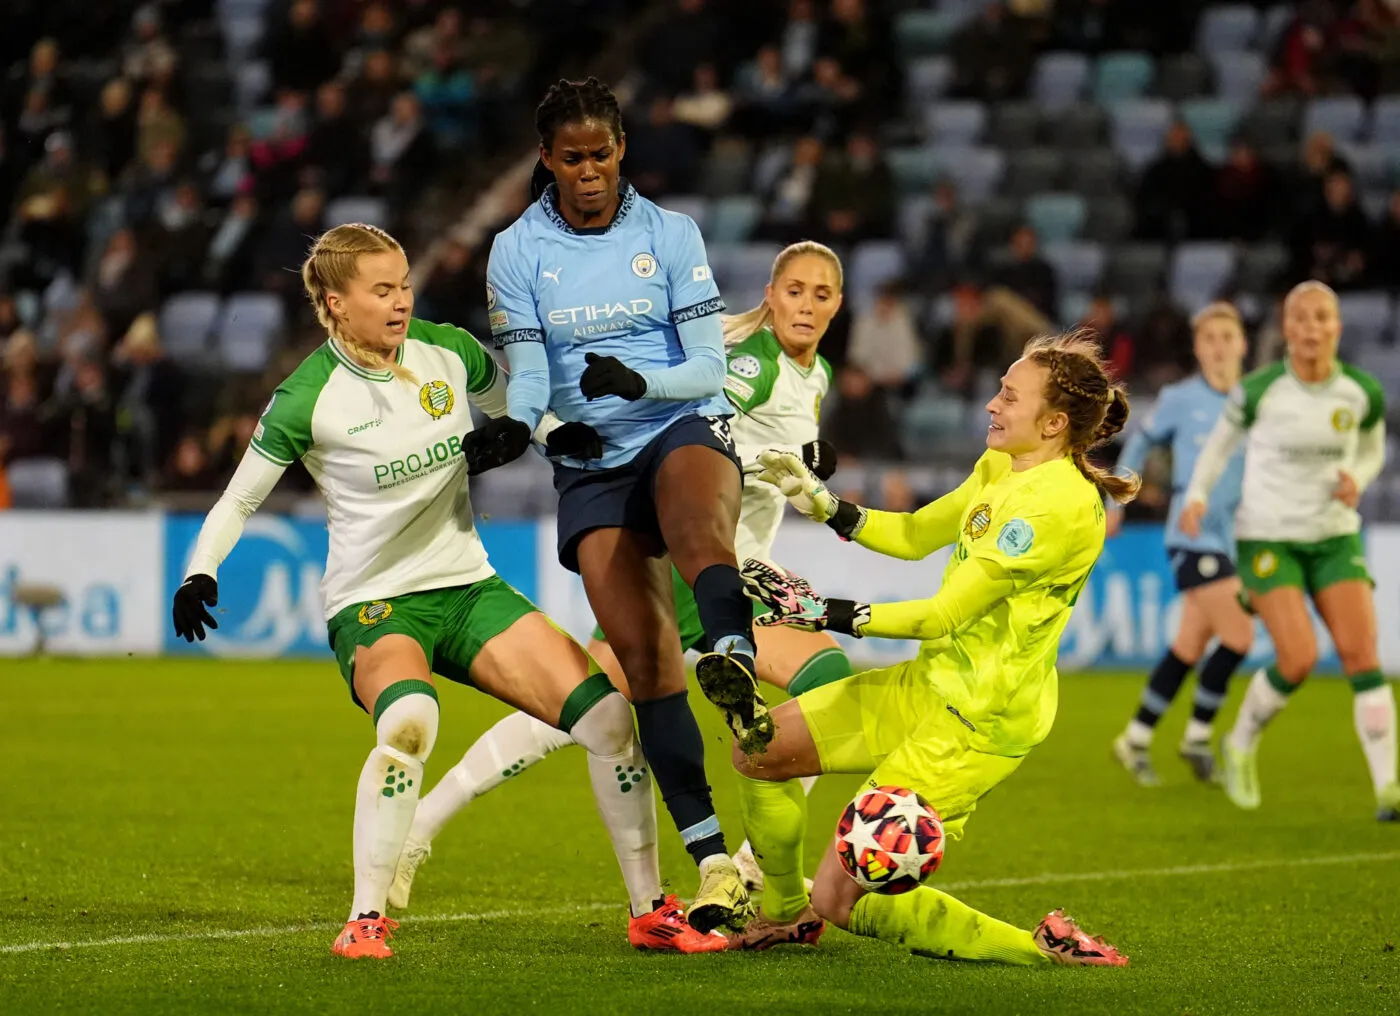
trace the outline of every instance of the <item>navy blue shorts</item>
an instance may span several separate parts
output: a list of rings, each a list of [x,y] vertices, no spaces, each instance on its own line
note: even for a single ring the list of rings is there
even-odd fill
[[[1233,562],[1226,554],[1194,551],[1178,548],[1168,548],[1169,559],[1178,591],[1183,592],[1216,581],[1234,576],[1236,572]]]
[[[726,417],[687,416],[675,422],[642,448],[631,462],[612,469],[588,470],[556,465],[554,471],[554,484],[558,497],[557,520],[558,525],[557,544],[560,564],[572,571],[579,572],[577,549],[581,538],[593,530],[603,528],[623,528],[655,537],[661,543],[661,532],[654,501],[654,483],[661,463],[673,451],[683,446],[698,445],[715,449],[731,460],[738,469],[743,469],[735,452]]]

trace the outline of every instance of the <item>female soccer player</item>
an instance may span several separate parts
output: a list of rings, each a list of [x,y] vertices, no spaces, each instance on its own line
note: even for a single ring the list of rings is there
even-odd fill
[[[1088,936],[1057,910],[1032,933],[999,922],[930,887],[899,895],[864,894],[829,847],[820,864],[810,900],[801,875],[806,801],[793,779],[822,772],[868,773],[868,786],[895,785],[916,790],[940,812],[946,835],[957,839],[979,799],[1011,774],[1051,728],[1057,701],[1056,649],[1071,609],[1103,547],[1105,519],[1101,491],[1122,503],[1135,495],[1138,480],[1110,475],[1086,461],[1086,452],[1121,429],[1128,415],[1126,396],[1105,373],[1091,332],[1034,340],[1007,373],[991,403],[986,453],[960,488],[913,514],[872,511],[837,499],[792,455],[764,453],[765,474],[805,514],[873,551],[917,560],[955,542],[938,594],[929,600],[874,605],[816,596],[805,583],[758,561],[745,562],[745,581],[772,613],[759,623],[923,641],[918,658],[891,668],[866,672],[786,702],[773,712],[777,734],[764,753],[747,755],[735,744],[745,825],[766,878],[761,913],[730,943],[732,948],[760,949],[783,943],[815,943],[828,920],[854,933],[898,943],[927,956],[1026,964],[1124,965],[1118,950]],[[743,686],[718,683],[711,674],[701,687],[721,709],[734,709]]]
[[[1254,674],[1232,730],[1222,743],[1225,790],[1233,803],[1249,810],[1261,805],[1256,756],[1261,733],[1314,668],[1318,650],[1306,604],[1309,596],[1329,631],[1354,692],[1354,719],[1377,797],[1377,819],[1400,822],[1395,700],[1379,668],[1376,610],[1360,532],[1359,497],[1382,470],[1385,452],[1384,393],[1376,378],[1335,358],[1343,324],[1336,295],[1328,286],[1311,280],[1295,287],[1285,299],[1283,321],[1287,359],[1249,374],[1234,390],[1195,467],[1180,520],[1181,530],[1194,539],[1201,532],[1212,491],[1236,448],[1245,445],[1244,477],[1236,524],[1241,577],[1252,606],[1274,640],[1275,664]]]
[[[1247,344],[1239,312],[1228,302],[1215,302],[1202,309],[1194,319],[1194,352],[1201,371],[1194,377],[1162,388],[1151,417],[1131,435],[1118,461],[1119,468],[1138,475],[1152,446],[1171,447],[1174,493],[1165,532],[1165,544],[1181,599],[1180,623],[1171,647],[1158,663],[1142,693],[1137,714],[1113,744],[1114,755],[1141,786],[1155,786],[1160,782],[1149,756],[1154,729],[1213,638],[1219,643],[1201,669],[1192,714],[1178,751],[1200,781],[1211,782],[1215,773],[1215,756],[1211,744],[1212,723],[1225,695],[1228,682],[1253,643],[1253,622],[1238,603],[1240,584],[1235,572],[1233,523],[1244,459],[1238,454],[1230,460],[1218,494],[1198,538],[1187,538],[1176,525],[1184,503],[1182,498],[1199,450],[1223,409],[1227,395],[1240,379]],[[1108,507],[1108,535],[1116,535],[1122,525],[1122,508]]]
[[[772,721],[756,692],[751,606],[745,599],[733,549],[743,484],[727,420],[733,412],[722,391],[725,371],[719,297],[698,229],[689,217],[661,210],[619,176],[626,145],[616,98],[593,78],[553,85],[536,111],[541,164],[557,178],[535,204],[495,239],[487,270],[491,331],[510,362],[509,415],[487,426],[481,444],[502,449],[498,464],[520,454],[547,407],[565,421],[588,423],[603,437],[603,456],[594,462],[567,457],[555,466],[560,561],[581,574],[592,609],[620,661],[633,696],[641,742],[668,809],[702,875],[689,920],[704,931],[733,918],[747,906],[747,893],[728,853],[705,779],[703,740],[688,703],[670,580],[671,562],[693,592],[708,644],[697,668],[725,672],[755,688],[753,715],[744,715],[740,733],[758,745],[772,736]]]
[[[818,410],[830,384],[830,368],[816,350],[842,300],[842,268],[837,254],[819,243],[803,242],[786,247],[775,260],[763,303],[744,313],[724,318],[725,341],[729,348],[725,392],[736,411],[731,430],[745,466],[755,464],[760,451],[776,448],[795,452],[823,480],[835,470],[835,450],[818,439]],[[462,759],[420,802],[388,898],[393,907],[406,908],[417,869],[430,854],[430,844],[448,820],[472,800],[543,759],[548,753],[573,743],[567,734],[522,712],[506,716],[470,747]],[[757,632],[759,677],[795,696],[851,674],[850,662],[831,635],[770,626]],[[752,476],[745,481],[736,544],[740,556],[768,559],[786,504],[780,490]],[[672,583],[682,653],[703,643],[704,634],[692,592],[673,568]],[[626,677],[601,628],[597,628],[588,649],[620,690],[629,693]],[[733,857],[749,890],[761,887],[762,875],[746,843]],[[815,777],[802,780],[808,793]]]
[[[689,928],[673,897],[663,898],[659,878],[654,805],[627,704],[578,646],[492,571],[476,531],[465,480],[472,463],[462,435],[472,428],[462,397],[496,418],[506,411],[506,383],[489,354],[464,330],[412,319],[413,299],[405,253],[392,236],[372,226],[352,224],[334,228],[318,238],[303,266],[304,286],[329,337],[276,390],[228,487],[204,523],[172,612],[176,633],[190,642],[217,626],[206,606],[217,604],[217,568],[235,545],[246,521],[294,459],[302,458],[327,503],[330,549],[322,588],[330,641],[353,701],[373,717],[377,738],[358,780],[353,837],[355,884],[349,919],[332,947],[335,955],[387,959],[394,922],[385,915],[386,897],[414,812],[439,723],[433,673],[474,686],[542,721],[555,723],[586,749],[597,804],[620,861],[633,907],[628,939],[648,948],[712,951],[724,945]],[[618,770],[639,774],[635,793],[619,793]]]

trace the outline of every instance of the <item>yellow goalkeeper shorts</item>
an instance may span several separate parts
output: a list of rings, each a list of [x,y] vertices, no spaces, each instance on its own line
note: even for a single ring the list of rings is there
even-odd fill
[[[968,745],[969,728],[929,680],[926,664],[916,667],[912,661],[887,668],[869,671],[813,689],[796,698],[818,751],[823,772],[869,774],[867,786],[898,786],[914,790],[939,812],[947,836],[957,840],[977,801],[1014,772],[1023,759],[985,753]]]

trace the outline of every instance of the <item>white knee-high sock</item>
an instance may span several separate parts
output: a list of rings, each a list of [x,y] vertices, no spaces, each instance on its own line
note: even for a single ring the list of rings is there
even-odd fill
[[[362,768],[357,787],[353,833],[354,893],[349,920],[364,914],[385,912],[387,893],[416,809],[421,788],[424,764],[430,753],[438,730],[438,703],[432,694],[412,692],[397,698],[381,712],[376,723],[377,743]]]
[[[810,796],[811,791],[819,778],[819,776],[814,775],[797,778],[804,795]],[[746,838],[736,853],[747,853],[752,854],[752,846],[750,841]]]
[[[1354,718],[1356,730],[1364,752],[1376,793],[1397,780],[1397,768],[1396,704],[1390,684],[1383,685],[1356,693],[1354,697]]]
[[[569,735],[525,713],[515,712],[503,718],[473,743],[464,755],[421,800],[413,820],[411,836],[415,841],[430,842],[449,820],[473,800],[529,768],[557,749],[575,743]]]
[[[657,817],[652,781],[634,731],[632,711],[626,699],[618,692],[607,693],[573,723],[570,734],[588,753],[589,774],[599,812],[611,840],[626,884],[632,914],[636,916],[649,912],[662,897],[657,842]]]
[[[1266,669],[1261,669],[1256,672],[1249,685],[1232,730],[1228,736],[1233,748],[1243,751],[1251,750],[1256,746],[1265,727],[1284,707],[1289,700],[1289,693],[1279,688],[1281,678],[1272,679]],[[1283,683],[1290,691],[1293,687]]]

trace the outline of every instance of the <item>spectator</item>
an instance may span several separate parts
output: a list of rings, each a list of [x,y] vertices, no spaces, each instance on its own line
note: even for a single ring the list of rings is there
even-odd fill
[[[625,164],[629,178],[642,194],[652,198],[683,192],[689,188],[700,153],[693,132],[675,121],[672,101],[662,94],[651,99],[646,120],[629,130]]]
[[[143,92],[137,115],[137,157],[147,157],[157,146],[168,145],[178,154],[183,147],[186,135],[184,120],[169,104],[164,91],[152,85]]]
[[[167,141],[163,141],[138,156],[138,160],[130,166],[122,182],[122,189],[125,193],[125,213],[127,222],[139,228],[144,228],[153,214],[158,202],[167,190],[173,188],[177,178],[177,154],[175,146]]]
[[[826,421],[829,438],[842,459],[873,459],[879,461],[898,461],[903,457],[898,438],[898,429],[891,407],[887,390],[876,385],[860,367],[847,365],[837,376],[839,399]]]
[[[858,132],[850,136],[844,154],[827,160],[821,165],[815,182],[811,213],[815,221],[815,230],[830,242],[851,243],[888,237],[893,231],[895,188],[892,174],[870,133]]]
[[[766,196],[764,217],[758,233],[763,238],[786,244],[795,241],[808,231],[809,213],[823,155],[822,141],[814,136],[809,135],[798,139],[792,148],[788,165],[780,171],[775,183]]]
[[[466,47],[463,29],[463,17],[460,9],[450,6],[442,9],[432,23],[421,27],[411,32],[406,36],[402,50],[401,73],[406,80],[415,80],[432,69],[439,52],[447,50],[454,61],[466,62]]]
[[[364,131],[348,113],[348,100],[345,87],[338,82],[328,82],[317,89],[315,113],[303,153],[304,164],[319,170],[323,188],[329,196],[336,197],[359,190],[367,173],[367,144]]]
[[[277,214],[260,233],[251,257],[255,288],[262,288],[281,296],[289,310],[302,304],[302,287],[299,268],[306,256],[311,238],[321,233],[324,208],[324,194],[316,188],[301,188],[293,198],[288,211]]]
[[[1270,96],[1295,94],[1309,97],[1319,93],[1327,55],[1327,25],[1332,19],[1331,7],[1325,2],[1313,0],[1299,5],[1297,14],[1281,35],[1272,56],[1270,70],[1263,87],[1263,95]]]
[[[1144,316],[1139,331],[1139,340],[1135,346],[1134,365],[1139,377],[1143,378],[1148,388],[1154,390],[1181,378],[1194,369],[1193,336],[1189,320],[1181,308],[1163,294],[1159,294]]]
[[[475,85],[472,74],[459,61],[456,47],[445,42],[436,50],[431,67],[415,80],[414,89],[423,106],[435,145],[440,149],[463,151],[475,138]]]
[[[1123,42],[1123,13],[1126,5],[1108,0],[1061,0],[1055,6],[1052,31],[1055,37],[1057,49],[1084,53],[1094,55],[1126,48]]]
[[[691,90],[681,94],[674,100],[673,113],[676,121],[695,129],[707,147],[711,138],[726,124],[733,109],[733,100],[729,93],[720,87],[718,72],[713,63],[702,63],[695,68]]]
[[[1371,226],[1357,199],[1351,177],[1347,172],[1339,170],[1329,174],[1324,183],[1324,206],[1301,221],[1292,239],[1293,259],[1292,266],[1295,282],[1310,278],[1324,282],[1338,290],[1359,288],[1366,281],[1367,259],[1373,245]]]
[[[318,0],[293,0],[288,11],[286,24],[269,34],[265,52],[274,82],[279,86],[309,92],[334,76],[340,68],[341,61],[340,50],[322,16]]]
[[[976,245],[980,222],[976,212],[961,203],[955,184],[945,178],[934,185],[931,206],[927,217],[921,226],[914,259],[921,289],[929,296],[946,291],[954,275],[976,266],[980,258]]]
[[[364,6],[349,50],[345,55],[340,71],[341,77],[352,78],[358,74],[366,58],[372,53],[380,52],[393,53],[397,43],[397,30],[393,15],[387,6],[379,2],[370,2]]]
[[[281,202],[295,190],[297,173],[306,145],[310,125],[306,107],[306,94],[293,89],[281,87],[278,91],[266,133],[249,144],[249,155],[260,193],[270,200]]]
[[[943,380],[948,387],[963,392],[970,390],[974,369],[980,366],[1001,368],[1017,359],[1030,338],[1050,332],[1053,328],[1051,321],[1028,301],[1005,287],[996,286],[986,289],[972,282],[962,282],[953,289],[954,318],[942,348],[947,351]]]
[[[148,4],[137,8],[132,21],[132,37],[124,49],[122,71],[125,78],[143,86],[153,81],[166,84],[172,79],[178,60],[175,50],[162,35],[159,10],[154,4]]]
[[[898,64],[889,58],[894,49],[890,26],[884,19],[873,14],[867,0],[832,0],[826,17],[821,24],[818,36],[817,51],[823,55],[832,57],[850,74],[864,85],[866,92],[881,103],[895,101],[897,80],[894,69]]]
[[[213,205],[221,207],[226,206],[240,195],[252,193],[255,185],[255,180],[250,152],[251,141],[247,128],[240,124],[229,128],[222,150],[208,152],[198,162],[204,181],[204,190]]]
[[[861,83],[846,73],[839,61],[828,57],[820,57],[814,62],[811,80],[796,90],[796,103],[802,116],[806,118],[809,132],[826,139],[838,138],[845,135],[851,128],[859,111],[863,91]]]
[[[367,55],[362,72],[352,85],[350,91],[350,109],[360,123],[374,124],[386,115],[395,98],[401,91],[401,85],[392,56],[386,51],[381,50]]]
[[[1196,148],[1190,128],[1179,119],[1169,127],[1164,142],[1164,152],[1147,166],[1139,185],[1136,201],[1137,234],[1143,238],[1175,242],[1204,235],[1212,208],[1212,169]]]
[[[47,130],[67,123],[71,114],[72,95],[67,77],[62,68],[60,47],[54,39],[45,37],[38,40],[31,47],[28,62],[12,69],[7,82],[3,114],[6,121],[13,122],[25,113],[42,109],[49,122]],[[37,145],[42,143],[42,133],[36,140]]]
[[[99,172],[83,163],[74,152],[71,136],[65,131],[56,131],[46,139],[42,159],[31,168],[20,188],[19,200],[24,201],[36,196],[52,194],[61,187],[65,192],[69,206],[76,217],[83,217],[89,211],[94,200],[106,190],[106,181]]]
[[[40,360],[37,343],[32,333],[19,329],[5,341],[0,366],[4,373],[0,377],[0,461],[7,463],[22,459],[54,455],[53,434],[40,416],[40,408],[52,392],[52,372]]]
[[[14,297],[9,294],[0,292],[0,350],[3,350],[7,340],[21,327],[19,312]]]
[[[40,153],[47,138],[53,133],[66,126],[69,118],[66,111],[57,111],[52,107],[50,95],[37,88],[30,91],[25,97],[22,109],[15,123],[16,138],[32,157]]]
[[[1110,365],[1113,376],[1124,381],[1134,377],[1135,361],[1135,342],[1130,332],[1119,323],[1117,309],[1111,295],[1097,292],[1091,300],[1080,325],[1094,330],[1098,335],[1100,345]]]
[[[1375,232],[1372,252],[1369,259],[1372,285],[1392,291],[1400,290],[1400,188],[1391,193],[1384,217]],[[4,333],[0,326],[0,336]]]
[[[96,166],[110,180],[117,180],[134,158],[136,145],[136,114],[132,102],[132,90],[129,82],[123,78],[113,78],[103,86],[97,106],[89,117],[86,127],[83,148],[95,160]]]
[[[95,305],[100,312],[109,332],[115,334],[124,333],[138,314],[158,306],[157,274],[151,258],[139,250],[135,235],[130,228],[122,228],[113,233],[95,269],[90,283]]]
[[[258,201],[250,191],[237,196],[219,222],[208,245],[202,270],[203,284],[225,293],[237,290],[254,288],[256,284],[252,259],[261,239]]]
[[[761,139],[779,133],[791,124],[794,113],[793,84],[783,67],[781,51],[775,46],[769,45],[760,48],[752,61],[741,68],[736,79],[735,95],[737,103],[736,128],[748,138]]]
[[[1350,172],[1351,168],[1346,159],[1336,151],[1332,136],[1323,132],[1316,132],[1306,139],[1301,150],[1301,160],[1295,172],[1288,203],[1295,223],[1321,209],[1324,203],[1324,185],[1328,176],[1337,171]]]
[[[373,189],[398,204],[418,191],[431,167],[434,148],[417,96],[410,92],[402,92],[395,99],[389,113],[374,124],[370,136],[370,182]]]
[[[951,46],[954,68],[950,90],[955,97],[994,101],[1016,97],[1024,94],[1034,60],[1034,43],[1020,29],[1019,20],[1008,17],[1005,2],[995,0],[982,7],[980,14],[958,31]]]
[[[1215,209],[1213,235],[1229,240],[1257,241],[1278,229],[1280,187],[1275,170],[1261,160],[1255,147],[1246,139],[1238,138],[1231,143],[1226,163],[1215,172]]]
[[[418,310],[426,319],[457,324],[479,334],[487,334],[489,329],[479,329],[477,319],[483,310],[478,287],[471,269],[471,251],[466,245],[456,240],[448,240],[443,247],[418,295]]]
[[[875,386],[899,393],[909,387],[916,378],[922,366],[922,346],[913,316],[903,299],[899,281],[891,280],[880,287],[870,308],[854,315],[847,357],[847,364],[864,372]]]
[[[162,349],[155,313],[147,312],[137,317],[113,352],[112,390],[115,394],[116,422],[116,455],[119,478],[134,481],[148,487],[157,481],[159,468],[169,455],[180,420],[181,379],[177,367],[166,358]]]
[[[24,251],[24,260],[10,269],[10,284],[21,289],[43,290],[61,274],[82,263],[85,237],[82,220],[76,213],[68,186],[61,182],[52,182],[46,189],[21,198],[15,214],[18,224],[18,239]]]
[[[202,198],[191,180],[183,180],[157,200],[153,225],[148,241],[149,254],[158,264],[159,289],[163,296],[185,289],[198,288],[211,233]]]
[[[115,427],[115,412],[105,369],[99,359],[84,358],[74,363],[70,387],[57,389],[40,410],[40,416],[53,430],[60,455],[68,462],[70,505],[80,508],[103,507],[110,503]]]
[[[1009,246],[1011,261],[995,274],[995,283],[1011,290],[1025,299],[1050,321],[1059,320],[1058,281],[1053,268],[1038,252],[1038,237],[1033,227],[1023,224],[1013,232]]]
[[[817,55],[821,27],[817,17],[815,3],[811,0],[789,0],[787,21],[781,33],[779,45],[781,50],[783,70],[790,80],[799,80],[809,72]]]
[[[722,26],[719,17],[709,9],[708,0],[674,0],[674,12],[662,20],[652,32],[642,50],[644,68],[650,81],[669,94],[676,94],[689,83],[696,67],[715,58],[719,54]]]
[[[176,444],[164,473],[161,486],[172,492],[196,492],[217,489],[218,474],[212,469],[208,452],[199,435],[188,432]]]

